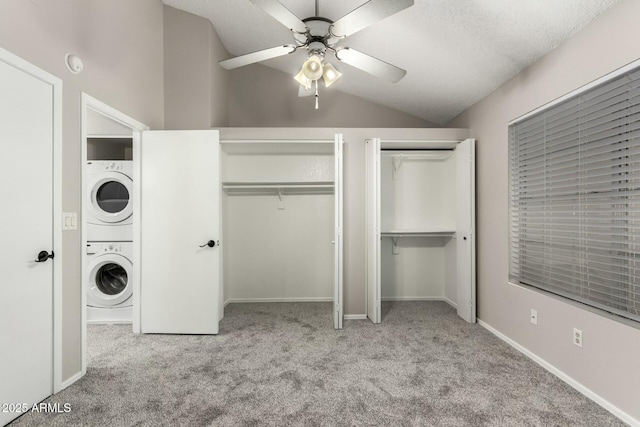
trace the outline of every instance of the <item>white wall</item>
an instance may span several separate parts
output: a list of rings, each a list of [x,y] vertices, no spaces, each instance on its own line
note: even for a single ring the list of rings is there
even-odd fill
[[[564,372],[626,413],[640,420],[640,330],[558,299],[508,283],[508,145],[507,124],[511,120],[622,66],[640,57],[640,27],[637,22],[640,15],[640,0],[626,0],[603,15],[573,37],[451,122],[451,126],[470,127],[472,137],[477,138],[477,244],[478,316],[482,320]],[[582,328],[584,335],[584,349],[573,346],[571,340],[573,327]],[[534,326],[528,321],[531,307],[538,311],[538,325]]]
[[[276,191],[270,190],[266,193],[239,194],[231,190],[223,195],[224,247],[224,271],[225,301],[278,300],[282,301],[303,300],[333,300],[334,245],[334,194],[290,194],[285,191],[281,200]],[[223,151],[221,158],[223,183],[261,183],[334,182],[333,136],[328,137],[328,143],[291,146],[269,144],[265,150],[265,144],[224,144],[225,138],[233,138],[233,132],[222,132]],[[267,131],[262,138],[270,137]]]
[[[259,299],[288,300],[333,300],[334,210],[334,195],[284,195],[281,210],[278,196],[272,195],[226,196],[225,222],[226,234],[224,243],[226,300],[238,301]]]
[[[1,0],[0,5],[0,46],[63,80],[63,177],[62,210],[66,212],[80,212],[80,119],[80,92],[84,91],[130,116],[154,128],[162,128],[164,119],[163,98],[163,83],[162,4],[156,0],[59,0],[55,1],[37,0]],[[81,298],[80,257],[81,244],[79,230],[63,232],[63,345],[63,381],[80,371]],[[68,72],[64,64],[65,53],[76,53],[84,62],[84,71],[77,76]]]

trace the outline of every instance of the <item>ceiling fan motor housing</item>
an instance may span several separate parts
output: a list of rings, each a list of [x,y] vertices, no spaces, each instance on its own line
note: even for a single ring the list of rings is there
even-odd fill
[[[306,45],[309,51],[321,49],[323,54],[327,47],[331,47],[336,44],[339,39],[331,36],[329,29],[334,22],[328,19],[320,17],[313,17],[303,20],[308,30],[306,34],[294,33],[294,37],[297,42],[303,45]]]

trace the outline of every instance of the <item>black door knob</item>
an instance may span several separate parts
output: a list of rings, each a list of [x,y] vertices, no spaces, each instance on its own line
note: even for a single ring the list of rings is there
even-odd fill
[[[202,245],[200,245],[201,248],[207,246],[213,248],[216,244],[217,243],[213,240],[209,240],[206,244]]]
[[[35,262],[44,262],[48,260],[49,259],[53,259],[54,257],[54,255],[53,250],[51,254],[50,254],[46,251],[41,251],[38,253],[37,260],[36,258]]]

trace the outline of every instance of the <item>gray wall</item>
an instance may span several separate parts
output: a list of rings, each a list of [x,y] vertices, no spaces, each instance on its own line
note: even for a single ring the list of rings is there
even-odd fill
[[[228,116],[229,72],[218,66],[217,61],[229,57],[209,21],[198,16],[164,5],[164,79],[165,113],[165,129],[205,129],[226,125]]]
[[[335,90],[334,85],[330,88],[319,87],[319,109],[315,110],[314,96],[298,97],[298,84],[290,75],[259,64],[255,64],[231,71],[228,126],[241,127],[361,127],[417,128],[437,127],[432,123],[414,116]]]
[[[163,54],[162,33],[163,29],[162,6],[158,0],[55,0],[1,0],[0,5],[0,46],[19,56],[63,80],[63,211],[80,212],[80,120],[80,92],[84,91],[154,128],[163,128]],[[64,380],[80,371],[81,298],[80,253],[80,231],[63,231],[63,357],[62,376]],[[85,67],[83,73],[76,75],[69,73],[64,64],[65,54],[70,52],[82,57]]]
[[[572,38],[458,117],[449,125],[470,128],[472,136],[478,139],[477,151],[478,309],[479,318],[539,356],[635,418],[640,420],[640,361],[640,330],[596,314],[560,300],[508,283],[508,193],[507,122],[640,57],[640,26],[636,23],[640,12],[640,0],[626,0],[592,23]],[[580,349],[571,344],[573,327],[582,328],[584,335],[584,348]],[[534,326],[528,321],[531,307],[538,311],[538,325]]]

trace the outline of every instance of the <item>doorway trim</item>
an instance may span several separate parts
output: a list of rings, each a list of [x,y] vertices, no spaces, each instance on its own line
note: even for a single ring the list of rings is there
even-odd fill
[[[87,157],[87,114],[88,108],[132,130],[132,138],[136,138],[136,133],[149,129],[149,127],[82,91],[81,96],[81,191],[81,204],[83,223],[87,217],[87,204],[84,199],[87,189],[86,165]],[[81,376],[86,375],[87,365],[87,295],[85,289],[85,280],[87,273],[86,252],[87,234],[86,227],[83,226],[81,236],[81,308]],[[133,332],[139,331],[139,323],[135,321],[139,310],[139,286],[135,280],[136,275],[134,272],[133,301]],[[133,263],[135,272],[137,268],[137,261],[134,255]]]
[[[62,370],[62,270],[64,258],[62,240],[62,107],[62,80],[4,49],[0,48],[0,60],[46,83],[51,85],[53,93],[53,124],[52,147],[53,174],[52,181],[52,212],[53,228],[52,232],[53,244],[53,250],[56,255],[53,267],[53,298],[52,305],[53,317],[52,321],[53,331],[52,353],[53,357],[52,364],[53,368],[52,389],[52,395],[63,389]]]

